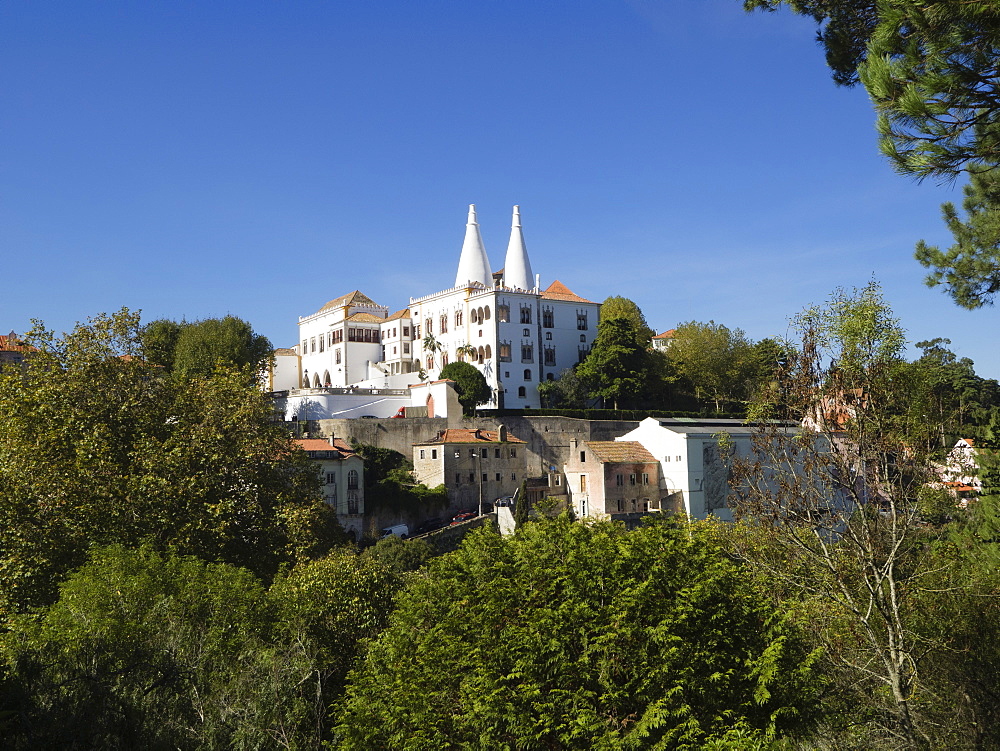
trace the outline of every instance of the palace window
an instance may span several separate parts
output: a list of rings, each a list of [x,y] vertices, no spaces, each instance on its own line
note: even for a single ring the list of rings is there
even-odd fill
[[[520,308],[520,324],[531,324],[532,320],[532,307],[523,305]]]
[[[555,353],[555,347],[545,347],[544,352],[544,364],[550,366],[555,366],[556,362]]]
[[[521,345],[521,358],[522,362],[533,362],[533,349],[532,345]]]
[[[447,315],[442,314],[439,319],[440,329],[440,333],[447,333],[448,329],[448,319]]]
[[[459,310],[455,312],[455,324],[456,328],[462,326],[463,322],[463,318],[464,316],[463,311]]]
[[[554,328],[554,313],[552,309],[545,309],[542,313],[542,324],[544,328]]]
[[[578,330],[587,330],[588,328],[587,311],[577,312],[577,326]]]
[[[523,372],[523,380],[528,381],[532,380],[532,374],[530,369],[525,369]]]
[[[501,342],[499,345],[499,360],[502,362],[512,362],[511,351],[511,342]]]
[[[498,305],[497,313],[497,317],[500,322],[509,322],[510,312],[509,306],[505,304]]]

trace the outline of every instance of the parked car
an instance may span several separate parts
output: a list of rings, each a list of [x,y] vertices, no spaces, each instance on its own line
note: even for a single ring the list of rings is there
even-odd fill
[[[476,518],[477,514],[474,512],[463,512],[456,515],[452,518],[451,525],[455,525]]]
[[[514,507],[514,500],[513,496],[505,496],[507,497],[498,498],[495,502],[494,507]]]
[[[405,523],[384,528],[380,532],[380,540],[393,535],[400,537],[402,539],[409,537],[409,527]]]
[[[400,407],[397,412],[393,415],[391,419],[394,418],[406,418],[405,411],[406,407]]]

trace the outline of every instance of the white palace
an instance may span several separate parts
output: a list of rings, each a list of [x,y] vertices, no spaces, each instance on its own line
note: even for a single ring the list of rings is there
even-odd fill
[[[297,347],[275,351],[275,364],[267,378],[266,390],[278,393],[278,403],[288,419],[317,419],[333,417],[393,416],[399,408],[433,405],[435,381],[444,365],[459,360],[474,364],[486,377],[494,396],[484,407],[529,408],[539,406],[538,383],[557,379],[562,371],[585,359],[597,334],[599,304],[580,297],[556,280],[543,290],[530,264],[523,236],[519,208],[514,206],[510,239],[503,268],[492,273],[476,217],[475,206],[471,206],[454,285],[448,289],[410,299],[409,306],[394,313],[357,290],[332,300],[313,313],[299,318],[299,334]]]

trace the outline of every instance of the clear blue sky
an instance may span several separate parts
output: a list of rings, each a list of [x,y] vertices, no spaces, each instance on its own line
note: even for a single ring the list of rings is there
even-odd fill
[[[788,318],[838,287],[864,286],[874,275],[913,341],[943,336],[985,376],[1000,378],[996,309],[966,312],[920,282],[925,272],[911,257],[915,240],[949,243],[937,207],[960,193],[956,186],[919,185],[896,175],[877,153],[871,108],[864,91],[836,88],[830,80],[811,24],[788,14],[745,15],[740,0],[589,0],[449,2],[79,2],[6,0],[0,10],[0,333],[25,330],[34,317],[60,331],[102,310],[142,309],[144,319],[240,315],[280,347],[295,344],[297,318],[356,288],[393,310],[453,284],[468,203],[475,203],[493,268],[502,266],[512,205],[520,204],[533,271],[595,301],[616,293],[635,299],[658,332],[690,320],[715,320],[759,338],[787,334]]]

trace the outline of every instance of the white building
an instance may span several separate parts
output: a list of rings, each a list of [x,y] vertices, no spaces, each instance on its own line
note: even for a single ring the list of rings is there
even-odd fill
[[[597,334],[599,304],[580,297],[556,280],[542,290],[538,276],[534,276],[524,241],[519,208],[514,207],[510,238],[502,271],[493,274],[483,243],[474,206],[470,206],[465,236],[454,285],[439,292],[411,298],[408,307],[393,314],[358,291],[336,298],[312,314],[299,318],[300,368],[296,379],[288,365],[267,380],[272,391],[289,390],[286,410],[295,410],[296,390],[312,389],[310,405],[319,403],[317,390],[350,387],[399,391],[424,380],[436,380],[445,364],[459,360],[473,363],[485,376],[494,394],[488,406],[522,408],[540,407],[538,386],[541,381],[558,379],[561,372],[586,358]],[[371,414],[390,416],[389,401],[372,401]]]

